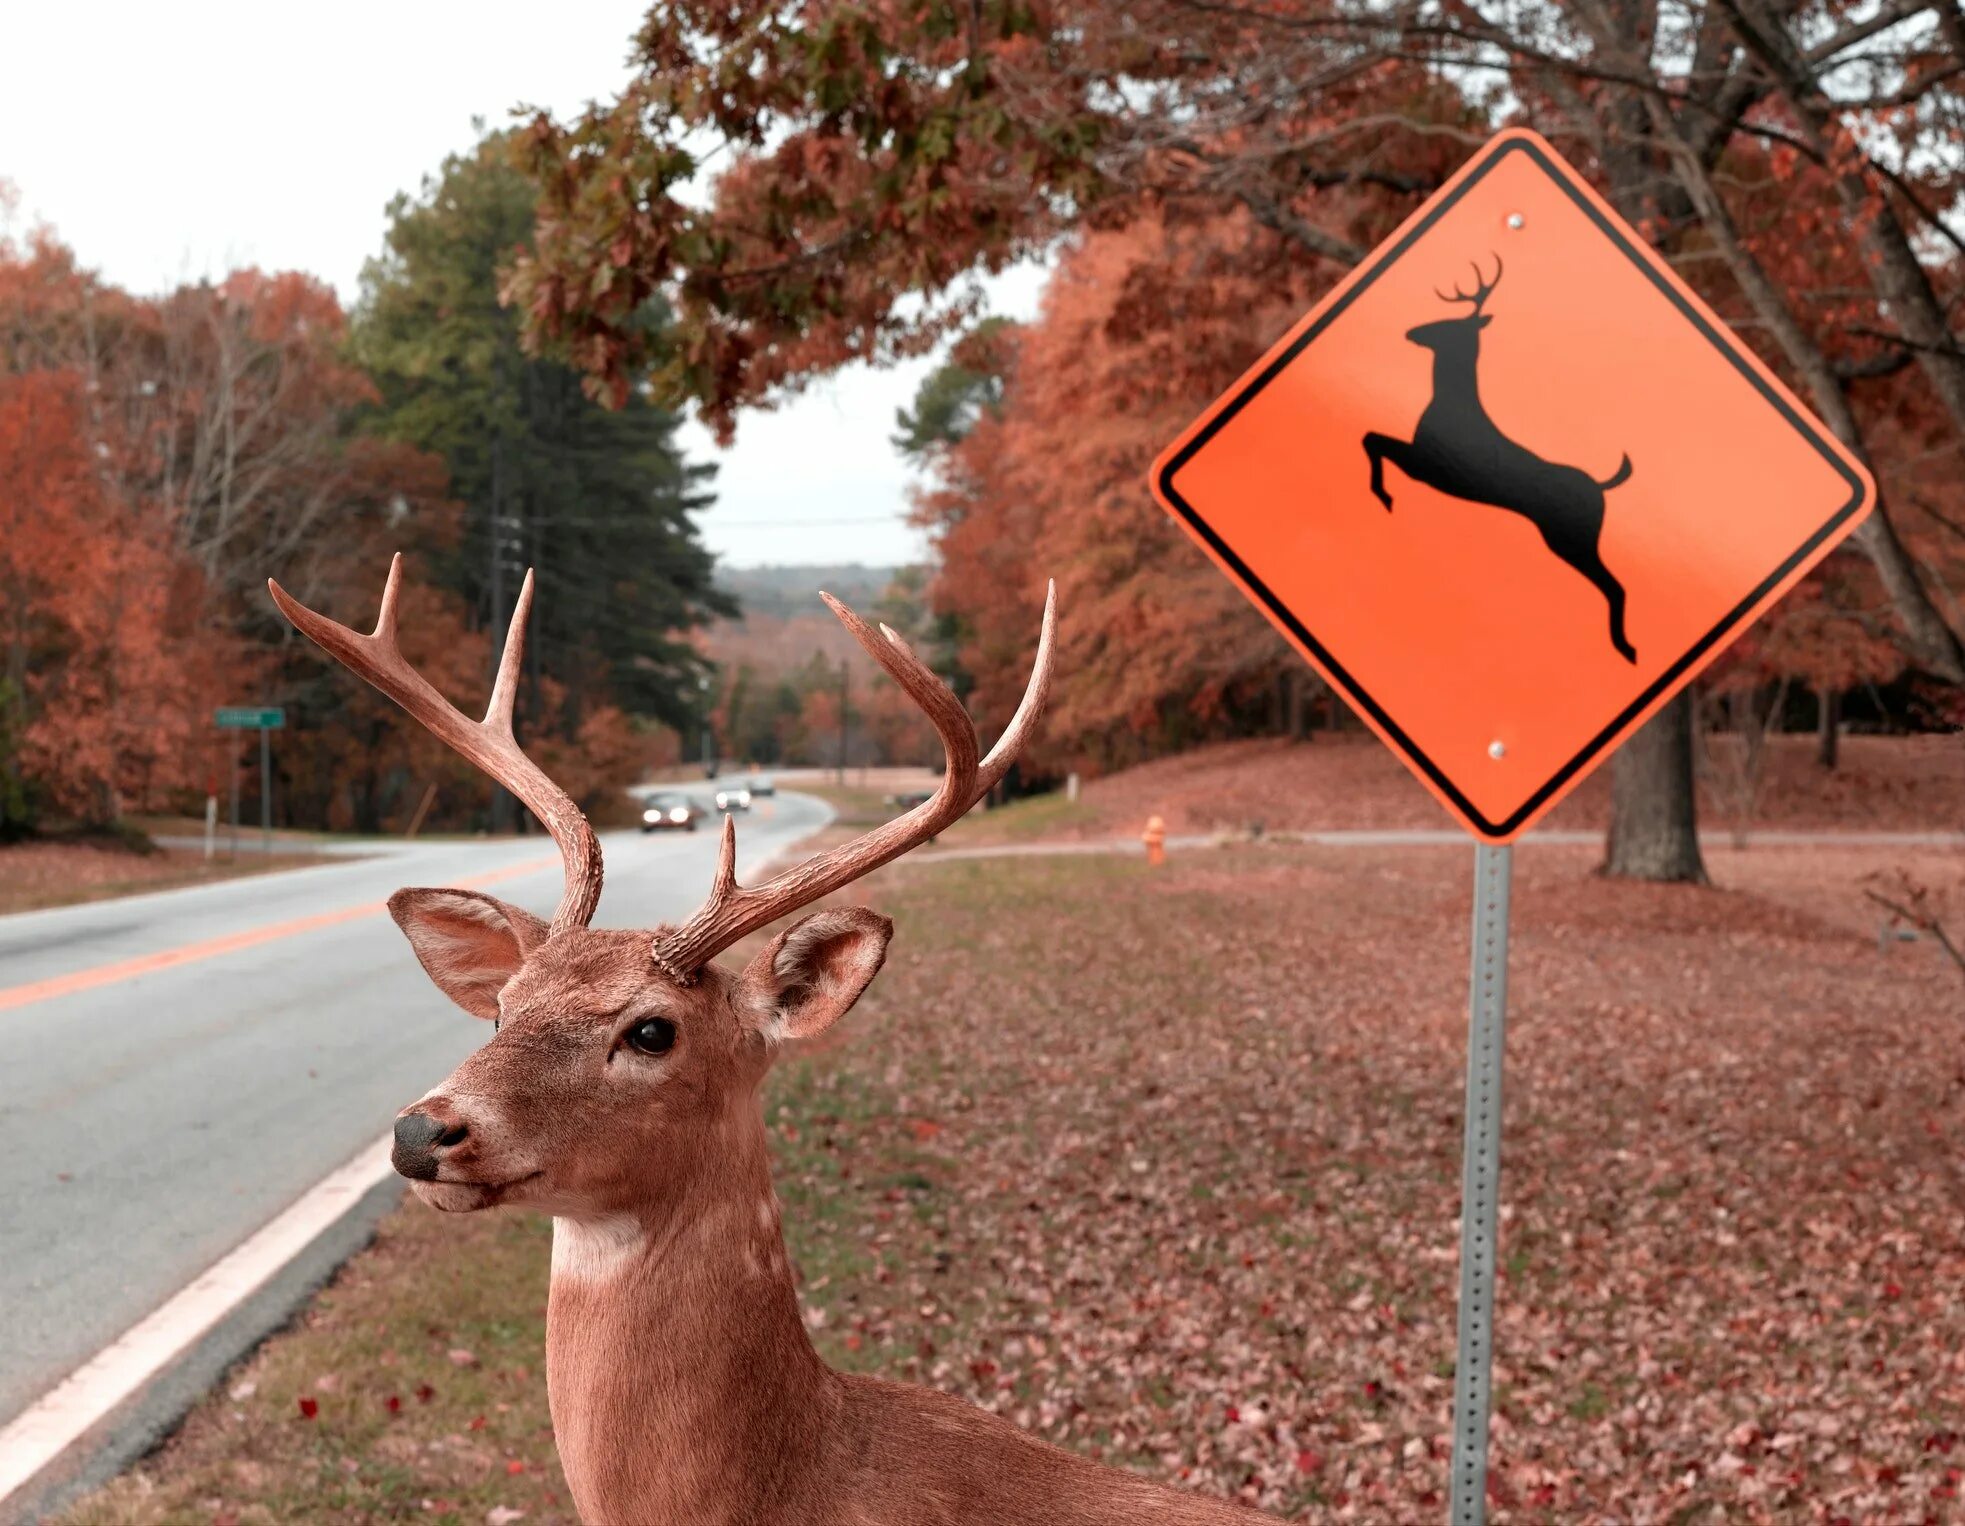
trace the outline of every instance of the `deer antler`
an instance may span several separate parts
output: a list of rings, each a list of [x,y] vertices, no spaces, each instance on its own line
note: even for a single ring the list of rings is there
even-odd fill
[[[1494,277],[1490,280],[1483,276],[1478,262],[1470,262],[1476,278],[1476,290],[1472,293],[1461,292],[1457,282],[1452,295],[1435,289],[1435,294],[1444,302],[1470,302],[1473,306],[1473,314],[1477,316],[1481,313],[1485,301],[1497,286],[1503,272],[1502,257],[1495,253],[1496,271]]]
[[[269,578],[269,592],[282,614],[333,658],[386,695],[451,748],[517,797],[544,825],[562,854],[565,889],[550,926],[553,934],[589,924],[599,898],[603,876],[602,856],[595,834],[579,808],[520,750],[513,732],[513,711],[534,585],[529,569],[515,606],[487,711],[482,723],[469,721],[404,660],[397,642],[397,613],[402,557],[393,557],[374,631],[365,637],[302,606]]]
[[[850,842],[817,855],[753,888],[741,888],[735,881],[735,820],[725,816],[716,876],[705,904],[678,928],[658,930],[650,949],[656,966],[677,984],[689,985],[703,964],[743,936],[881,866],[952,825],[1001,779],[1033,733],[1046,701],[1051,676],[1055,621],[1055,584],[1048,588],[1037,651],[1027,689],[1011,721],[987,756],[978,761],[979,744],[974,727],[960,702],[894,631],[882,625],[878,634],[830,595],[822,595],[829,608],[874,660],[901,685],[933,722],[945,748],[947,768],[935,795],[903,815]]]

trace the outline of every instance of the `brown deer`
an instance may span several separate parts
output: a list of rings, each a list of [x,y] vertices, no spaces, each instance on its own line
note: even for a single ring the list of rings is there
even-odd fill
[[[750,889],[737,886],[729,818],[708,901],[683,923],[646,932],[589,929],[603,880],[600,847],[586,817],[517,747],[511,717],[533,579],[521,591],[484,722],[469,722],[402,659],[396,639],[400,559],[392,566],[374,633],[364,636],[313,613],[270,584],[277,606],[303,632],[524,802],[564,855],[565,893],[550,923],[485,894],[449,889],[399,890],[389,907],[434,983],[468,1013],[496,1024],[492,1039],[396,1119],[394,1163],[423,1201],[447,1213],[521,1204],[553,1215],[546,1372],[556,1442],[580,1517],[597,1526],[1099,1526],[1249,1521],[1247,1510],[1166,1489],[1063,1451],[949,1395],[830,1370],[809,1343],[781,1233],[757,1091],[782,1046],[823,1032],[849,1010],[883,963],[892,924],[866,908],[819,910],[778,933],[737,973],[711,962],[742,937],[870,872],[957,821],[1006,771],[1037,725],[1051,678],[1055,594],[1048,595],[1032,677],[1011,723],[985,759],[963,706],[898,637],[827,601],[855,638],[932,719],[946,749],[947,769],[932,798],[861,838],[817,855]]]

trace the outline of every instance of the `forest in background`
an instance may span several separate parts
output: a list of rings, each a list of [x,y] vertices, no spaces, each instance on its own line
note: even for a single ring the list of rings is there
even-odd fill
[[[936,562],[855,599],[910,636],[992,730],[1019,692],[1046,575],[1057,575],[1065,611],[1058,688],[1033,770],[1110,769],[1226,736],[1303,733],[1337,712],[1297,659],[1150,502],[1144,473],[1157,448],[1502,124],[1532,124],[1560,147],[1863,458],[1881,483],[1882,510],[1707,677],[1620,752],[1609,866],[1655,877],[1699,878],[1691,777],[1707,732],[1750,759],[1772,729],[1819,725],[1830,763],[1837,722],[1949,729],[1964,719],[1965,355],[1953,334],[1965,245],[1953,211],[1965,172],[1965,21],[1933,4],[1535,3],[1213,4],[721,5],[682,0],[651,10],[624,95],[567,124],[541,116],[462,155],[397,205],[352,315],[307,276],[250,272],[150,299],[106,289],[47,233],[12,240],[0,259],[0,469],[17,488],[0,507],[0,833],[198,797],[229,765],[208,713],[221,700],[289,704],[275,792],[282,820],[398,826],[433,788],[441,824],[507,826],[512,804],[294,641],[257,592],[269,568],[307,601],[353,621],[372,611],[386,546],[412,553],[412,654],[449,693],[478,692],[522,566],[538,564],[543,590],[521,713],[529,746],[589,804],[645,768],[687,759],[833,761],[932,760],[929,732],[819,611],[761,608],[740,623],[686,517],[710,485],[673,447],[674,410],[693,406],[718,431],[841,365],[942,354],[894,438],[922,475],[914,513],[933,536]],[[1034,258],[1050,272],[1039,315],[1022,325],[987,317],[978,277]]]
[[[108,286],[48,229],[0,240],[0,841],[58,822],[111,828],[128,812],[200,809],[207,790],[223,796],[237,767],[249,818],[258,814],[254,738],[212,727],[217,705],[284,705],[272,795],[276,822],[372,831],[400,827],[427,804],[431,826],[510,828],[516,805],[376,693],[326,662],[276,615],[264,590],[269,574],[305,603],[359,629],[372,623],[391,552],[406,554],[402,650],[441,691],[464,702],[483,694],[525,568],[536,567],[541,591],[530,627],[518,722],[527,748],[578,800],[597,806],[652,765],[668,761],[711,704],[715,679],[696,632],[735,607],[716,589],[689,511],[709,501],[707,469],[685,463],[673,439],[677,416],[634,394],[612,409],[586,398],[572,369],[521,350],[517,315],[499,301],[500,272],[532,230],[534,191],[495,134],[391,205],[385,249],[367,266],[354,313],[309,275],[245,270],[151,298]],[[662,308],[651,301],[637,321],[658,333]]]
[[[1529,124],[1553,141],[1875,471],[1880,510],[1711,676],[1619,750],[1607,868],[1653,878],[1703,878],[1694,822],[1695,705],[1747,734],[1836,706],[1852,692],[1895,723],[1954,728],[1964,718],[1965,354],[1954,334],[1965,247],[1954,213],[1965,178],[1965,21],[1955,7],[1896,0],[1794,5],[1666,0],[1252,4],[1159,0],[1128,6],[983,0],[964,7],[672,2],[649,11],[625,91],[570,122],[537,115],[522,139],[542,193],[537,239],[511,281],[534,343],[570,345],[597,396],[624,396],[645,378],[728,434],[741,414],[840,366],[925,353],[955,338],[954,367],[901,431],[932,475],[917,507],[939,550],[928,609],[952,631],[951,659],[985,725],[1000,725],[1015,702],[1048,573],[1068,613],[1040,763],[1114,765],[1265,725],[1300,726],[1308,698],[1294,657],[1150,501],[1145,472],[1157,449],[1502,125]],[[980,327],[981,277],[1034,257],[1054,262],[1041,316],[1024,328]],[[674,334],[651,346],[628,317],[658,292],[674,305]]]

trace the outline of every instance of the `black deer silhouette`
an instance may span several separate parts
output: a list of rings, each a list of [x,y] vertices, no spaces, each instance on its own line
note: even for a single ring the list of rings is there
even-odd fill
[[[1477,372],[1480,332],[1492,319],[1481,310],[1502,276],[1502,263],[1497,253],[1495,277],[1488,279],[1475,264],[1476,291],[1435,292],[1444,302],[1472,304],[1468,315],[1425,323],[1408,331],[1405,338],[1434,352],[1432,396],[1409,443],[1377,432],[1366,433],[1362,443],[1371,464],[1370,488],[1389,512],[1393,506],[1382,476],[1388,459],[1409,477],[1454,497],[1522,514],[1536,526],[1549,550],[1595,585],[1608,601],[1611,644],[1630,663],[1637,655],[1624,634],[1625,590],[1600,559],[1599,546],[1607,491],[1626,481],[1632,468],[1627,454],[1608,479],[1598,482],[1580,468],[1548,462],[1508,437],[1490,418],[1479,396]]]

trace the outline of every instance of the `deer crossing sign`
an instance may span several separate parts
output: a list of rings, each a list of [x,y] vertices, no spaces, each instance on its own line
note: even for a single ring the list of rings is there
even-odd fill
[[[1193,424],[1155,463],[1152,486],[1165,507],[1437,796],[1480,839],[1503,844],[1523,832],[1851,531],[1874,502],[1865,470],[1542,138],[1511,130],[1491,142]]]

